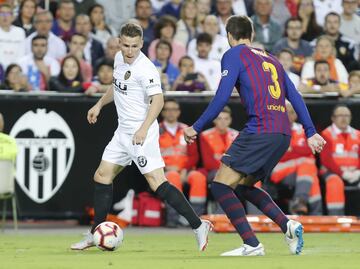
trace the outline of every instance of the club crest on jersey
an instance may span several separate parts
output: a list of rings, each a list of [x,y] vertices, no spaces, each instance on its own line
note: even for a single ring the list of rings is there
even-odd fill
[[[128,70],[128,72],[127,70],[124,76],[124,80],[125,80],[129,79],[131,75],[131,71]]]
[[[139,156],[137,159],[137,161],[140,167],[145,167],[147,164],[147,160],[145,156]]]
[[[38,204],[44,203],[54,196],[60,188],[66,179],[72,165],[74,159],[75,147],[74,138],[71,130],[68,125],[62,117],[54,111],[46,112],[46,109],[38,109],[35,111],[29,111],[22,115],[16,122],[10,131],[10,135],[16,139],[18,150],[16,176],[16,182],[28,197]]]

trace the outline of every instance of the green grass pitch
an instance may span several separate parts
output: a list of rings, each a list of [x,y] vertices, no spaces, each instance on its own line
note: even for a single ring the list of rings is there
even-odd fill
[[[266,255],[262,257],[219,257],[220,253],[240,246],[241,242],[237,234],[211,234],[207,250],[202,253],[197,251],[194,237],[191,231],[186,230],[174,233],[170,230],[160,232],[156,230],[144,234],[135,230],[125,230],[125,237],[123,245],[116,252],[104,252],[94,248],[83,251],[69,251],[69,245],[82,238],[73,234],[44,234],[40,233],[34,234],[29,233],[16,235],[12,234],[0,234],[0,269],[7,269],[91,269],[118,268],[124,269],[151,268],[162,269],[186,269],[190,268],[203,269],[230,269],[234,268],[245,269],[268,269],[272,268],[281,269],[292,269],[296,268],[307,269],[360,268],[360,234],[354,233],[340,234],[305,234],[305,247],[302,255],[298,256],[290,255],[282,234],[278,233],[264,234],[257,235],[265,247]]]

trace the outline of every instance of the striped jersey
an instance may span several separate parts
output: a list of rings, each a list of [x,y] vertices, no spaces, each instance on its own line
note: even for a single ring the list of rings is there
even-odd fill
[[[224,55],[221,62],[222,68],[222,78],[215,96],[202,116],[197,120],[193,126],[196,131],[200,132],[207,123],[211,121],[220,113],[230,97],[234,87],[236,87],[247,115],[248,119],[243,131],[256,134],[267,133],[279,133],[291,135],[291,127],[288,118],[285,103],[286,98],[290,101],[298,115],[299,121],[303,124],[307,137],[312,137],[316,132],[305,104],[301,96],[289,78],[282,66],[275,57],[262,50],[243,45],[238,45],[228,50]]]

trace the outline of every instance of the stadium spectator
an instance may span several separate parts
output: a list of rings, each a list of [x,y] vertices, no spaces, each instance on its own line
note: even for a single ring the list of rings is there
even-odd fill
[[[87,14],[90,8],[95,5],[97,1],[95,0],[72,0],[74,4],[76,15],[81,14]]]
[[[196,49],[198,53],[198,57],[194,57],[195,71],[200,73],[205,76],[206,80],[209,84],[209,86],[212,91],[216,91],[221,78],[221,65],[218,60],[210,59],[209,56],[210,50],[211,52],[212,39],[210,35],[206,33],[202,33],[198,35]]]
[[[292,1],[284,0],[272,0],[273,4],[271,12],[271,17],[281,28],[283,33],[285,23],[292,17],[288,6],[287,3],[288,1],[289,3]]]
[[[220,35],[224,36],[225,37],[227,36],[225,26],[227,20],[230,16],[234,14],[232,7],[232,0],[216,0],[216,14],[218,19],[220,30]]]
[[[238,135],[240,133],[236,130],[230,128],[232,121],[231,111],[230,107],[226,106],[218,116],[213,122],[215,127],[209,129],[205,131],[200,134],[200,148],[203,167],[206,170],[208,183],[214,179],[216,173],[219,168],[221,163],[221,159],[223,155],[228,149],[231,144]]]
[[[18,63],[24,75],[26,75],[32,91],[42,91],[49,90],[48,85],[51,76],[57,76],[60,71],[60,67],[58,61],[54,58],[50,56],[47,56],[48,46],[49,46],[47,37],[43,35],[37,35],[31,39],[31,53],[27,54],[23,57],[18,60]]]
[[[36,12],[37,4],[36,0],[25,0],[20,3],[19,9],[19,13],[17,17],[13,23],[13,25],[23,28],[25,32],[26,36],[28,36],[32,33],[35,32],[35,28],[33,22],[34,16]]]
[[[323,27],[325,22],[325,17],[328,13],[333,12],[338,13],[336,14],[341,14],[343,10],[342,9],[341,0],[333,1],[335,0],[313,0],[314,6],[315,11],[316,9],[316,18],[317,24]]]
[[[348,80],[348,73],[345,67],[340,60],[336,58],[336,51],[333,40],[329,37],[325,35],[318,37],[316,42],[315,51],[314,49],[313,59],[306,62],[303,67],[301,74],[301,80],[311,79],[315,77],[314,71],[314,67],[315,61],[320,60],[325,60],[329,63],[330,69],[330,77],[332,80],[341,82],[347,84]]]
[[[106,44],[109,38],[118,36],[116,30],[112,27],[106,24],[105,19],[104,8],[101,4],[96,4],[90,8],[88,12],[92,26],[92,31],[94,39],[95,38],[100,42],[102,43],[104,49],[106,48]]]
[[[152,5],[150,0],[137,0],[135,3],[135,12],[136,18],[143,30],[143,38],[144,42],[143,46],[141,50],[145,55],[147,55],[150,44],[154,39],[154,31],[155,21],[152,17],[153,12],[152,9]]]
[[[276,43],[273,49],[273,52],[276,56],[282,49],[286,48],[292,50],[294,55],[293,62],[293,70],[296,74],[300,74],[302,67],[305,62],[306,58],[311,57],[313,52],[313,50],[309,42],[305,40],[301,39],[302,31],[302,20],[299,17],[295,18],[291,18],[286,22],[285,27],[285,36]]]
[[[262,43],[267,51],[272,52],[273,47],[277,41],[281,38],[282,35],[281,26],[277,23],[271,18],[272,2],[271,0],[255,0],[254,5],[255,14],[251,17],[253,21],[254,25],[255,35],[255,41]]]
[[[351,71],[349,74],[349,79],[348,77],[349,83],[349,89],[347,90],[341,90],[340,93],[342,97],[351,97],[355,94],[360,94],[360,70],[356,70],[358,71]]]
[[[314,78],[308,79],[302,82],[299,86],[299,90],[303,93],[315,93],[332,92],[336,92],[340,93],[341,90],[348,90],[348,85],[335,80],[331,79],[330,67],[329,63],[325,60],[317,60],[314,65],[314,74],[315,74]]]
[[[47,56],[54,58],[58,60],[62,59],[66,54],[66,45],[64,41],[51,32],[52,25],[53,21],[53,17],[50,11],[41,11],[36,13],[34,17],[34,23],[36,31],[28,36],[25,41],[25,48],[26,54],[32,53],[31,52],[32,40],[35,36],[39,35],[46,36],[48,41],[48,45]]]
[[[24,55],[25,53],[24,41],[25,37],[25,32],[22,28],[12,25],[13,17],[13,11],[10,5],[6,4],[0,4],[0,63],[4,69],[10,64],[16,62],[16,60]]]
[[[30,89],[26,76],[22,74],[22,71],[20,66],[16,64],[10,64],[7,68],[5,72],[5,78],[4,83],[0,84],[0,89],[8,90],[12,90],[17,92],[21,91],[21,92],[25,91],[29,91]]]
[[[171,0],[169,1],[163,5],[161,9],[157,15],[160,18],[164,16],[164,15],[168,15],[177,18],[175,19],[179,19],[180,17],[180,13],[182,2],[182,0]]]
[[[75,10],[74,3],[70,0],[61,0],[58,5],[57,11],[57,15],[56,20],[54,20],[51,31],[57,36],[61,38],[66,44],[70,41],[72,35],[74,34],[75,30],[74,20],[75,16]]]
[[[317,24],[316,19],[316,11],[314,8],[313,0],[300,0],[298,7],[298,15],[302,20],[302,36],[301,38],[309,42],[313,40],[322,34],[323,31],[321,27]]]
[[[226,50],[230,48],[228,43],[227,38],[219,34],[219,23],[215,15],[207,15],[204,20],[202,26],[204,34],[205,33],[207,33],[211,35],[212,39],[212,43],[211,50],[209,56],[209,58],[216,60],[221,61],[221,59]],[[196,48],[196,38],[193,38],[188,45],[187,53],[189,53],[187,55],[193,58],[198,56]]]
[[[61,66],[61,70],[59,75],[55,77],[51,77],[50,82],[50,89],[54,91],[62,92],[75,93],[81,93],[84,91],[83,86],[83,80],[81,75],[80,64],[77,58],[72,55],[67,55],[62,61]]]
[[[172,64],[169,60],[172,53],[172,48],[170,43],[164,40],[161,40],[157,43],[156,48],[156,58],[153,62],[155,66],[159,69],[162,86],[162,89],[166,91],[170,90],[174,82],[178,76],[179,75],[179,71],[177,67]]]
[[[326,15],[324,28],[325,34],[329,36],[333,41],[335,45],[336,51],[336,57],[341,60],[345,67],[349,68],[350,65],[355,61],[355,57],[358,57],[359,50],[357,49],[355,41],[349,38],[342,35],[339,30],[340,26],[340,22],[341,18],[339,14],[331,12]]]
[[[199,156],[196,143],[191,145],[187,145],[184,139],[183,129],[188,126],[178,121],[181,113],[180,106],[176,100],[171,99],[165,101],[162,113],[163,121],[159,124],[160,130],[160,136],[159,141],[161,153],[165,163],[165,172],[167,180],[181,191],[183,190],[183,184],[188,183],[190,187],[189,192],[189,200],[196,213],[200,215],[204,214],[207,194],[207,185],[205,176],[195,169],[199,158]],[[167,226],[174,226],[178,224],[179,214],[167,204]]]
[[[105,11],[105,15],[107,24],[112,27],[118,32],[120,32],[120,29],[121,25],[130,19],[134,17],[135,13],[134,8],[134,0],[96,0],[97,3],[100,4],[104,7]]]
[[[327,210],[329,215],[344,215],[344,210],[345,197],[344,190],[344,185],[348,186],[359,184],[360,174],[360,158],[359,160],[360,131],[350,126],[352,114],[349,108],[345,105],[337,105],[334,109],[331,118],[332,124],[324,130],[321,134],[327,142],[323,151],[320,155],[321,167],[320,172],[325,184]]]
[[[182,56],[186,55],[186,49],[183,45],[179,43],[174,40],[174,36],[176,32],[176,21],[173,17],[165,15],[158,20],[154,27],[154,34],[155,40],[152,41],[149,47],[148,55],[151,60],[155,60],[155,48],[160,39],[163,39],[167,41],[171,44],[173,51],[172,56],[171,54],[170,62],[176,66],[178,65],[179,60]]]
[[[210,89],[205,77],[202,74],[195,72],[194,67],[194,62],[192,58],[188,56],[184,56],[180,59],[179,66],[180,73],[179,75],[175,81],[172,88],[173,91],[187,91],[192,92],[209,91]]]
[[[76,32],[83,34],[87,39],[87,42],[84,51],[84,57],[86,61],[90,63],[94,68],[96,60],[104,56],[104,51],[101,43],[94,38],[91,32],[91,24],[89,16],[84,14],[81,14],[76,16],[75,22],[75,26]]]
[[[286,109],[291,126],[291,141],[288,149],[279,162],[274,168],[269,181],[265,182],[264,187],[274,199],[280,199],[284,197],[279,197],[281,191],[289,191],[294,195],[292,195],[288,205],[288,210],[290,214],[303,215],[322,215],[322,206],[320,186],[318,175],[318,170],[315,162],[315,158],[309,146],[307,145],[305,133],[302,125],[296,122],[297,118],[297,114],[290,103],[286,103]]]
[[[359,13],[357,16],[356,12],[358,5],[358,1],[356,0],[343,0],[342,3],[343,8],[343,12],[341,15],[341,19],[340,32],[346,36],[353,39],[358,43],[360,43],[360,20]]]
[[[105,93],[112,84],[113,76],[113,69],[114,61],[112,60],[104,59],[100,64],[99,62],[98,70],[94,81],[89,84],[84,83],[83,85],[85,90],[85,94],[90,95],[92,95],[96,93]]]
[[[86,44],[87,40],[85,36],[81,34],[77,33],[74,33],[71,38],[70,40],[69,47],[69,54],[74,55],[78,60],[80,64],[81,69],[81,73],[84,80],[84,82],[90,82],[92,79],[93,73],[91,64],[84,60],[84,51]]]
[[[300,83],[300,77],[296,74],[291,71],[291,69],[293,66],[294,57],[294,53],[290,49],[284,48],[277,54],[277,57],[279,61],[282,65],[285,71],[297,89]]]
[[[108,39],[105,50],[105,55],[97,60],[95,63],[95,68],[94,73],[97,73],[98,65],[104,61],[105,60],[109,61],[114,61],[116,53],[119,51],[120,51],[120,46],[119,39],[116,37],[112,37]]]
[[[197,15],[198,21],[199,23],[203,23],[205,17],[209,15],[211,11],[211,0],[197,0],[197,8],[198,12]]]
[[[175,36],[174,35],[174,40],[180,43],[186,48],[188,44],[194,37],[195,39],[198,33],[198,26],[197,11],[198,13],[196,2],[195,0],[185,0],[182,4],[180,14],[180,18],[177,23],[177,28]]]

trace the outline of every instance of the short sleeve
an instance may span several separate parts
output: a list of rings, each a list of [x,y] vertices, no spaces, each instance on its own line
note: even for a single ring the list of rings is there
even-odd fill
[[[156,68],[153,64],[149,65],[148,66],[148,67],[144,69],[143,73],[141,76],[141,80],[140,82],[145,91],[148,97],[149,96],[150,96],[162,93],[161,84],[159,73]]]

